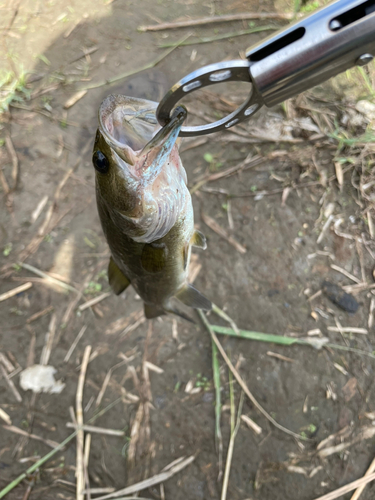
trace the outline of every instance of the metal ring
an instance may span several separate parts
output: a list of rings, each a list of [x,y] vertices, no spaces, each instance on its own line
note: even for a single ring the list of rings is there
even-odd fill
[[[184,97],[195,90],[203,88],[207,86],[229,81],[243,81],[251,83],[250,69],[250,61],[234,60],[209,65],[199,69],[191,73],[178,82],[171,88],[160,102],[156,112],[156,116],[159,123],[164,127],[170,120],[170,114],[175,105]],[[227,116],[213,123],[194,127],[182,127],[179,137],[187,137],[203,135],[227,129],[238,123],[247,119],[253,114],[262,106],[263,102],[259,95],[254,91],[254,85],[250,94],[246,101],[236,110]]]

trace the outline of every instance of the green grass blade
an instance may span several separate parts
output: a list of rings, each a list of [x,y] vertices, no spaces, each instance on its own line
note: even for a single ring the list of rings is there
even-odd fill
[[[238,335],[232,328],[219,326],[215,325],[211,325],[212,330],[217,333],[222,334],[233,336],[239,338],[243,338],[265,342],[271,343],[275,343],[285,345],[290,345],[295,344],[300,342],[298,338],[294,338],[252,331],[240,330]]]

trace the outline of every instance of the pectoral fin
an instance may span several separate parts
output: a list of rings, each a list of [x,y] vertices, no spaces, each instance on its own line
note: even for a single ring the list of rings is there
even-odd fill
[[[149,244],[145,244],[144,248],[142,252],[141,261],[143,269],[151,273],[155,273],[159,272],[163,270],[167,262],[168,250],[165,243],[158,243],[154,242]]]
[[[123,273],[119,268],[111,257],[109,262],[108,269],[108,277],[109,283],[114,293],[117,295],[121,294],[130,284],[129,280]]]
[[[196,309],[211,310],[212,306],[211,302],[205,297],[196,289],[190,284],[187,284],[179,290],[175,296],[179,300],[183,303],[188,306]]]
[[[207,247],[206,238],[204,235],[204,234],[197,230],[196,229],[190,241],[190,243],[191,245],[199,248],[206,249]]]
[[[165,312],[163,308],[148,304],[144,304],[144,313],[146,318],[148,319],[152,319],[165,314]]]

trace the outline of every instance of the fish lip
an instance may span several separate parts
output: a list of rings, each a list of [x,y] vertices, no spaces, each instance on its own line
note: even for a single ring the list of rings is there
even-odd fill
[[[111,94],[103,100],[99,108],[98,116],[99,124],[99,129],[108,145],[113,148],[120,157],[126,161],[132,158],[136,154],[142,151],[145,146],[141,147],[138,149],[134,149],[127,144],[116,139],[108,129],[106,122],[109,116],[113,114],[117,110],[122,107],[126,109],[127,106],[130,110],[138,107],[140,111],[146,112],[148,111],[155,116],[155,127],[157,127],[158,123],[156,119],[156,111],[158,103],[148,100],[130,97],[118,94]],[[149,142],[148,138],[145,139],[145,145]],[[123,158],[124,152],[128,152],[125,156],[128,158]],[[144,139],[143,137],[138,135],[140,139]],[[132,116],[130,112],[128,116]],[[152,140],[152,135],[149,139]]]
[[[140,155],[144,155],[148,153],[151,149],[161,147],[163,146],[167,149],[162,154],[169,154],[172,149],[178,137],[178,134],[181,128],[183,123],[187,116],[187,110],[185,106],[179,104],[174,110],[171,117],[170,121],[156,133],[156,134],[143,148]],[[169,153],[166,153],[167,150]]]

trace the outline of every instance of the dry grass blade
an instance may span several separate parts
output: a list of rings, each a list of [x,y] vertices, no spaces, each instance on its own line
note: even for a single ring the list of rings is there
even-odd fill
[[[101,403],[104,396],[104,394],[114,370],[120,367],[129,362],[131,358],[123,361],[119,363],[114,366],[108,371],[106,375],[99,393],[96,400],[95,406],[98,407]]]
[[[327,329],[329,331],[339,333],[350,333],[366,335],[368,334],[368,330],[364,328],[356,327],[343,327],[339,328],[339,327],[328,326]]]
[[[162,23],[155,25],[138,26],[138,30],[143,32],[148,31],[157,31],[187,27],[204,25],[209,24],[244,20],[265,19],[290,20],[294,18],[294,13],[286,13],[284,14],[275,12],[273,13],[257,13],[245,12],[247,13],[232,14],[220,16],[213,16],[196,19],[191,19],[184,21],[179,21],[167,23]]]
[[[51,275],[40,270],[31,265],[25,263],[19,262],[18,265],[23,268],[43,278],[47,281],[56,285],[68,291],[72,291],[78,293],[80,292],[77,289],[66,283],[51,276]]]
[[[362,284],[362,281],[344,269],[336,265],[332,264],[331,263],[331,268],[344,275],[350,279],[358,284]]]
[[[56,330],[56,314],[53,314],[51,318],[47,334],[46,335],[46,339],[45,344],[43,348],[40,360],[40,364],[43,365],[48,365],[49,360],[51,353]]]
[[[253,395],[250,391],[245,383],[231,362],[222,346],[217,337],[206,317],[201,310],[197,311],[203,322],[210,334],[217,347],[225,361],[231,371],[239,384],[245,393],[255,406],[265,417],[269,421],[277,428],[283,432],[294,437],[298,439],[306,439],[298,434],[291,431],[280,424],[271,417],[265,409],[261,406]]]
[[[31,215],[31,223],[37,222],[36,221],[42,212],[47,203],[49,198],[48,195],[45,195],[39,202],[37,206]]]
[[[223,444],[221,428],[220,421],[221,423],[221,395],[220,372],[220,368],[218,358],[218,350],[216,345],[212,339],[212,357],[213,377],[215,392],[215,436],[216,444],[218,455],[218,481],[220,481],[222,476],[223,456]]]
[[[76,103],[86,95],[87,91],[88,90],[82,90],[73,94],[64,104],[64,109],[68,109],[75,105]]]
[[[7,425],[11,426],[12,424],[12,422],[10,417],[1,407],[0,409],[0,417]]]
[[[14,191],[17,187],[19,170],[18,165],[18,160],[17,155],[10,136],[8,133],[5,138],[5,142],[8,153],[11,158],[12,162],[12,175],[13,185],[11,191]]]
[[[295,360],[282,355],[278,353],[275,353],[271,351],[267,351],[267,355],[271,357],[273,357],[280,360],[291,363],[295,363],[296,362]]]
[[[82,304],[78,307],[78,310],[81,312],[90,307],[97,304],[107,298],[113,294],[110,292],[106,292]]]
[[[83,411],[82,404],[84,384],[86,372],[91,352],[91,345],[85,347],[77,388],[76,399],[76,416],[78,428],[77,433],[76,471],[77,482],[76,491],[76,500],[84,500],[83,490],[85,486],[84,463],[84,432],[82,428],[83,424]]]
[[[108,429],[104,428],[85,424],[85,425],[79,428],[84,430],[83,431],[99,434],[111,436],[123,437],[126,433],[124,431],[112,429]],[[67,422],[65,427],[69,428],[78,429],[78,426],[71,422]]]
[[[230,176],[240,171],[247,170],[255,167],[266,161],[266,158],[259,156],[260,155],[252,156],[250,153],[247,158],[236,165],[225,170],[211,174],[207,175],[202,178],[190,189],[190,193],[192,194],[203,186],[205,183],[214,181],[226,177]]]
[[[247,426],[251,429],[258,435],[260,435],[263,431],[261,427],[257,424],[249,417],[245,415],[241,415],[241,420],[246,423]]]
[[[3,377],[8,385],[14,396],[18,402],[22,402],[22,398],[15,386],[13,382],[9,377],[3,365],[3,364],[0,363],[0,369],[3,376]]]
[[[366,484],[363,484],[355,491],[350,500],[358,500],[365,488]],[[369,477],[375,470],[375,457],[369,467],[364,476],[364,478]]]
[[[207,215],[202,213],[201,215],[202,219],[207,226],[208,226],[221,237],[227,240],[227,242],[233,246],[236,250],[242,254],[246,253],[246,248],[238,242],[223,229],[214,219]]]
[[[315,499],[313,500],[334,500],[341,497],[346,494],[358,488],[367,484],[375,479],[375,473],[364,477],[340,488],[332,492]]]
[[[64,362],[68,362],[70,358],[80,339],[81,339],[87,328],[87,325],[84,325],[81,329],[78,334],[68,351],[64,359]]]
[[[4,301],[14,296],[27,290],[33,286],[31,282],[28,282],[0,295],[0,302]]]
[[[26,323],[29,324],[34,321],[35,321],[45,315],[48,314],[54,310],[54,306],[51,305],[44,309],[40,311],[39,311],[31,316],[26,320]]]
[[[243,405],[244,394],[242,391],[241,394],[238,410],[236,423],[234,426],[235,411],[234,404],[231,404],[231,419],[233,422],[232,426],[231,433],[227,455],[226,465],[224,474],[223,485],[222,489],[221,500],[226,500],[227,496],[227,492],[228,486],[234,447],[234,442],[240,426],[242,409]],[[231,389],[231,393],[233,393],[233,389]],[[233,385],[231,383],[230,387]]]
[[[212,304],[212,311],[220,317],[229,323],[234,331],[237,335],[240,335],[240,331],[239,329],[233,320],[222,310],[217,306],[214,304]]]
[[[193,462],[195,458],[194,455],[182,460],[181,460],[175,465],[152,477],[113,493],[100,497],[96,498],[96,500],[105,500],[113,498],[117,498],[144,490],[153,486],[161,483],[167,481],[171,477],[182,470]]]
[[[273,25],[267,25],[265,26],[259,26],[240,31],[232,32],[227,33],[210,37],[199,37],[199,39],[187,41],[182,43],[178,43],[178,45],[183,46],[188,46],[192,45],[210,43],[240,36],[242,36],[264,31],[275,30],[278,28]],[[176,46],[174,42],[168,42],[166,43],[162,43],[157,46],[160,48],[167,48]]]
[[[53,449],[59,446],[59,443],[49,439],[45,439],[37,435],[33,434],[31,434],[15,426],[11,425],[3,425],[3,428],[9,431],[26,437],[30,439],[36,440],[42,442]]]

